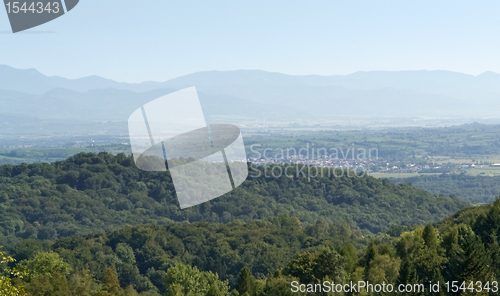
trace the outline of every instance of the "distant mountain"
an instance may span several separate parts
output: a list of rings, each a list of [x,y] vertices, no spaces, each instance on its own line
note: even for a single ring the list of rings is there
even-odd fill
[[[359,72],[343,76],[295,76],[256,70],[218,71],[199,72],[162,82],[147,82],[136,84],[121,83],[96,76],[74,79],[46,76],[34,69],[22,70],[0,65],[0,102],[2,109],[0,113],[45,120],[98,121],[126,121],[131,112],[150,100],[179,89],[194,86],[199,90],[202,106],[210,120],[224,120],[231,118],[237,121],[270,121],[291,123],[303,120],[335,119],[339,116],[384,118],[391,117],[499,117],[500,111],[500,74],[489,72],[476,76],[446,71],[411,71],[389,72],[383,71]]]
[[[178,89],[195,86],[201,91],[213,95],[223,94],[232,95],[253,100],[257,97],[246,98],[249,86],[254,90],[279,88],[294,86],[329,87],[333,86],[356,90],[374,90],[388,88],[400,90],[409,90],[424,93],[461,98],[467,98],[472,95],[478,96],[497,97],[500,93],[500,74],[492,72],[486,72],[480,75],[476,76],[448,71],[380,71],[358,72],[348,75],[319,76],[315,75],[296,76],[257,70],[214,71],[199,72],[183,76],[164,82],[145,82],[136,84],[122,83],[96,76],[91,76],[78,79],[68,79],[56,76],[48,77],[34,69],[19,70],[5,65],[0,65],[0,89],[16,91],[33,94],[42,94],[54,88],[65,88],[79,92],[83,92],[96,89],[109,88],[139,92],[145,92],[157,89]]]
[[[127,134],[127,120],[132,113],[146,103],[174,91],[173,89],[156,89],[141,93],[110,88],[93,90],[82,92],[61,88],[55,88],[40,95],[35,95],[9,90],[0,90],[0,134],[14,135],[20,133],[24,134],[28,132],[50,134],[62,132],[67,133],[73,130],[84,131],[86,128],[89,133],[104,132],[109,132],[112,126],[114,133]],[[270,119],[284,120],[291,117],[300,118],[303,114],[291,108],[268,103],[262,104],[232,96],[222,95],[216,96],[199,93],[200,101],[206,117],[209,122],[237,123],[244,119],[254,120],[259,118],[263,120]],[[94,124],[105,122],[114,122],[111,126],[98,125]]]
[[[396,116],[400,115],[431,116],[460,116],[469,115],[473,112],[493,114],[498,114],[497,102],[500,97],[500,74],[489,72],[476,76],[446,71],[411,71],[389,72],[382,71],[360,72],[344,76],[295,76],[259,71],[234,71],[222,72],[212,71],[191,74],[164,82],[161,86],[177,89],[195,85],[199,90],[209,94],[220,95],[231,95],[260,102],[274,102],[291,106],[299,106],[308,110],[329,115],[336,114],[370,116]]]
[[[55,76],[51,77],[46,76],[34,69],[29,69],[23,70],[17,69],[4,65],[0,65],[0,89],[5,90],[11,90],[31,94],[42,94],[55,88],[65,88],[77,91],[87,91],[92,89],[109,88],[123,89],[119,86],[122,84],[96,76],[94,76],[73,80]]]
[[[125,90],[109,89],[101,89],[93,90],[81,93],[76,91],[62,88],[54,88],[41,95],[30,95],[13,91],[6,91],[0,90],[0,103],[3,107],[3,110],[7,110],[12,114],[16,114],[36,117],[40,119],[70,120],[81,121],[126,121],[130,114],[145,103],[173,91],[171,90],[156,90],[143,93],[137,93]]]
[[[355,90],[372,90],[390,88],[401,90],[410,90],[425,93],[449,96],[457,95],[463,98],[464,92],[468,93],[473,91],[500,93],[500,75],[489,71],[477,76],[447,71],[381,71],[359,72],[348,75],[321,76],[315,75],[295,76],[256,70],[242,70],[240,71],[227,71],[223,72],[217,71],[199,72],[173,79],[163,83],[163,87],[176,88],[182,88],[194,84],[205,92],[210,93],[224,89],[254,87],[279,87],[296,85],[321,86],[325,87],[330,86],[342,87]]]

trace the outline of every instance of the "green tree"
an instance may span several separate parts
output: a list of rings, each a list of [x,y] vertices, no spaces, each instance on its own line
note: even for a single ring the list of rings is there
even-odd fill
[[[29,271],[29,275],[27,277],[28,281],[33,278],[40,276],[46,276],[51,277],[55,272],[59,272],[63,276],[67,276],[70,272],[71,268],[69,264],[65,262],[57,253],[53,252],[38,252],[33,259],[25,260],[22,261],[18,264],[18,268],[23,269],[23,268]]]
[[[399,275],[400,266],[401,260],[400,258],[391,258],[389,255],[385,254],[384,255],[380,255],[370,262],[370,267],[367,280],[373,283],[377,283],[382,284],[383,282],[388,283],[395,283]]]
[[[438,235],[436,229],[430,224],[428,224],[424,229],[422,235],[425,245],[430,249],[434,249],[437,247],[438,243]]]
[[[13,258],[5,255],[5,253],[0,251],[0,296],[25,296],[26,294],[24,285],[14,286],[12,283],[12,278],[16,278],[21,279],[26,276],[26,272],[22,271],[22,272],[15,269],[8,268],[7,264],[17,261]],[[0,245],[0,249],[2,248]]]
[[[378,254],[378,250],[373,239],[371,239],[370,243],[365,252],[363,259],[364,272],[364,276],[365,280],[368,278],[370,267],[370,263],[376,258]]]
[[[499,275],[500,275],[500,246],[498,242],[498,238],[496,234],[491,234],[490,239],[490,243],[488,244],[487,251],[491,260],[491,264],[490,265],[492,270],[494,274]]]
[[[207,296],[225,296],[226,294],[222,291],[221,290],[218,284],[214,283],[213,282],[210,286],[210,288],[206,295]]]
[[[349,273],[355,272],[354,271],[358,264],[358,259],[357,252],[355,248],[352,244],[347,244],[341,248],[339,253],[344,257],[346,264],[345,270]]]
[[[326,277],[338,283],[342,283],[345,279],[345,259],[337,253],[334,249],[326,248],[322,248],[314,253],[305,252],[297,255],[295,259],[291,260],[283,270],[283,274],[299,278],[302,283],[319,283]]]
[[[442,269],[447,260],[445,253],[441,246],[438,231],[431,225],[427,225],[425,228],[421,226],[413,231],[403,233],[398,241],[396,245],[396,250],[398,255],[402,260],[398,280],[398,284],[417,284],[433,282],[434,283],[438,282],[443,283]],[[443,289],[440,289],[440,293],[443,294]],[[425,295],[431,295],[429,291]]]
[[[304,296],[307,294],[299,291],[297,292],[291,292],[291,283],[295,281],[299,282],[300,280],[298,278],[290,276],[284,276],[279,272],[275,272],[275,274],[271,276],[267,279],[266,284],[262,293],[258,296]]]
[[[125,263],[131,264],[135,264],[136,260],[135,255],[132,249],[128,244],[124,243],[118,243],[116,247],[116,248],[115,252],[120,259]]]
[[[316,264],[315,260],[315,256],[311,253],[305,252],[297,255],[295,259],[291,260],[287,265],[283,271],[283,274],[292,276],[300,279],[301,283],[315,283],[316,281],[313,271]]]
[[[343,283],[345,279],[345,259],[337,253],[334,249],[328,248],[323,248],[315,253],[315,265],[313,269],[313,273],[315,278],[320,281],[327,277],[337,283]]]
[[[452,245],[450,252],[450,259],[447,268],[449,277],[458,280],[471,281],[469,280],[485,282],[492,279],[492,271],[490,267],[490,260],[479,236],[477,236],[469,226],[464,224],[458,225],[458,238],[457,243]]]
[[[69,284],[65,276],[59,271],[56,271],[49,274],[45,274],[33,277],[27,285],[27,291],[29,295],[34,296],[66,296],[71,294]]]
[[[238,278],[236,288],[240,295],[244,295],[242,294],[247,293],[252,296],[253,296],[255,291],[255,280],[250,270],[246,265],[241,271]]]
[[[102,282],[103,288],[102,286],[101,296],[126,296],[128,295],[124,295],[124,292],[119,283],[118,277],[114,268],[115,267],[107,267],[104,273],[104,276]]]
[[[85,269],[77,273],[72,274],[69,281],[69,285],[71,290],[71,296],[97,296],[101,290],[101,286],[93,276],[87,269]]]
[[[125,287],[124,294],[126,296],[139,296],[139,293],[134,289],[132,285],[129,285],[129,287],[128,285],[126,289]]]
[[[193,267],[183,264],[178,264],[168,269],[166,274],[165,281],[168,291],[168,295],[172,296],[175,295],[205,296],[210,291],[224,295],[228,293],[229,289],[228,282],[220,280],[218,275],[211,272],[199,271],[197,267]]]

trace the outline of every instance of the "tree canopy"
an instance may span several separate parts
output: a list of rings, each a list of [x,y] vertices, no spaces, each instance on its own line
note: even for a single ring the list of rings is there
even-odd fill
[[[260,177],[254,169],[243,184],[228,194],[206,203],[183,210],[179,208],[173,184],[168,172],[145,172],[136,168],[132,157],[121,154],[115,155],[104,153],[80,153],[66,160],[49,164],[23,164],[15,166],[7,165],[0,166],[0,244],[9,246],[21,239],[32,239],[51,240],[76,234],[81,235],[120,228],[126,225],[139,225],[148,223],[165,224],[176,222],[190,222],[203,221],[219,223],[226,223],[237,220],[245,222],[284,215],[295,216],[303,223],[313,224],[320,219],[339,224],[347,221],[354,229],[363,230],[365,234],[384,232],[393,225],[405,225],[424,224],[442,219],[468,205],[458,198],[431,194],[407,184],[393,184],[387,181],[366,176],[353,176],[352,172],[337,177],[326,172],[310,179],[297,173],[302,167],[293,167],[287,171],[293,178],[282,176],[276,178],[265,172],[266,167],[259,167]]]

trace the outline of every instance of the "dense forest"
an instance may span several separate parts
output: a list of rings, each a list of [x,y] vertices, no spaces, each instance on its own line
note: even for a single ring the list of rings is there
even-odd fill
[[[389,178],[390,182],[399,183],[410,182],[416,187],[436,194],[455,195],[464,200],[474,203],[492,203],[500,192],[500,177],[471,176],[464,174],[441,174],[439,175],[425,175],[407,178]]]
[[[344,172],[340,178],[326,172],[311,180],[289,168],[288,173],[294,177],[266,177],[263,167],[257,168],[262,171],[258,178],[254,167],[245,182],[235,190],[215,200],[184,210],[180,210],[169,173],[145,172],[136,168],[132,157],[121,154],[115,155],[104,153],[78,154],[66,160],[49,164],[0,165],[0,244],[8,247],[22,239],[35,239],[50,240],[73,235],[82,235],[102,231],[119,229],[125,225],[140,225],[148,223],[164,225],[176,222],[191,222],[202,221],[218,223],[228,223],[237,219],[243,222],[274,217],[281,215],[296,216],[302,223],[313,224],[320,220],[340,224],[346,221],[355,229],[360,230],[365,234],[383,232],[395,225],[413,225],[437,221],[468,205],[458,198],[441,195],[433,195],[408,184],[393,184],[386,180]]]
[[[283,216],[244,223],[238,220],[225,224],[202,222],[126,227],[121,230],[91,235],[66,237],[55,241],[25,240],[12,247],[9,255],[22,259],[17,263],[4,264],[4,269],[14,275],[0,277],[0,282],[4,282],[4,291],[11,291],[11,295],[24,295],[24,289],[30,295],[107,295],[112,296],[139,295],[195,295],[200,296],[243,295],[247,296],[330,295],[326,287],[330,287],[330,283],[352,286],[351,281],[357,284],[362,280],[373,285],[371,289],[358,287],[349,293],[335,292],[341,295],[497,295],[500,270],[500,247],[497,239],[500,234],[500,199],[492,205],[466,209],[434,225],[418,226],[395,237],[384,235],[365,237],[346,225],[336,226],[325,221],[318,221],[315,225],[303,226],[297,218]],[[418,293],[406,293],[408,287],[422,290]],[[293,293],[293,282],[298,290],[303,283],[302,292]],[[387,289],[386,293],[377,291],[384,283]],[[12,261],[11,257],[4,257],[4,261]],[[390,284],[394,290],[389,294]],[[430,282],[434,285],[431,293]]]
[[[131,157],[125,155],[82,153],[63,161],[52,163],[0,167],[0,220],[2,244],[8,247],[0,253],[0,295],[61,296],[71,295],[82,296],[159,296],[222,296],[329,295],[323,283],[347,284],[351,282],[367,281],[372,284],[408,285],[423,288],[419,295],[466,295],[471,293],[489,295],[497,294],[496,276],[500,274],[500,247],[497,239],[500,234],[500,199],[492,205],[468,208],[468,204],[455,197],[428,193],[408,183],[394,184],[385,179],[356,175],[351,172],[340,177],[325,175],[309,179],[289,171],[294,177],[266,177],[262,166],[258,175],[252,167],[251,176],[240,187],[225,196],[204,204],[184,210],[178,208],[174,189],[168,173],[143,172],[136,168]],[[342,295],[382,295],[395,294],[359,289],[355,291],[336,293]],[[429,291],[428,282],[438,283],[439,293]],[[294,294],[292,282],[299,291]],[[302,293],[298,284],[304,284]]]
[[[283,267],[299,252],[309,251],[314,252],[320,249],[339,246],[350,243],[362,249],[366,243],[360,232],[352,229],[346,224],[337,226],[322,220],[304,228],[296,217],[279,217],[245,223],[238,220],[225,224],[201,222],[164,225],[149,225],[123,228],[117,231],[83,236],[73,236],[60,239],[54,242],[38,240],[23,240],[11,248],[10,254],[21,262],[21,267],[37,257],[37,254],[54,252],[65,262],[69,263],[72,273],[85,271],[99,279],[103,278],[107,267],[114,267],[122,287],[132,286],[140,292],[148,291],[158,293],[166,292],[168,285],[164,282],[169,269],[179,264],[194,266],[201,270],[215,273],[231,287],[237,285],[237,277],[241,269],[246,266],[257,279],[264,279],[278,269]]]

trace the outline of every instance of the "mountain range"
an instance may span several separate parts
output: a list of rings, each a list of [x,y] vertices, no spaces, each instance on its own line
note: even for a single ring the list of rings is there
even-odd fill
[[[476,76],[446,71],[410,71],[388,72],[383,71],[357,72],[349,75],[321,76],[313,75],[297,76],[254,70],[220,71],[199,72],[162,82],[146,82],[135,84],[117,82],[97,76],[91,76],[78,79],[68,79],[56,76],[47,76],[34,69],[17,69],[0,64],[0,124],[6,127],[18,121],[28,124],[43,121],[66,123],[126,122],[130,114],[145,103],[171,92],[196,85],[204,111],[209,121],[226,120],[237,122],[248,121],[274,121],[286,123],[303,120],[335,119],[341,116],[372,118],[411,117],[496,117],[500,110],[498,103],[500,96],[500,74],[489,72]]]

